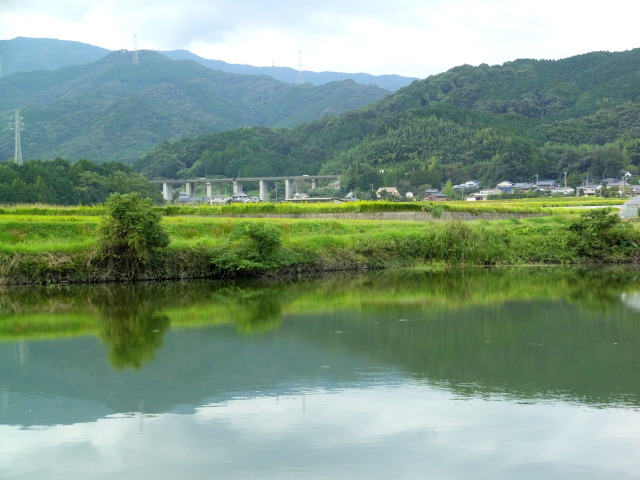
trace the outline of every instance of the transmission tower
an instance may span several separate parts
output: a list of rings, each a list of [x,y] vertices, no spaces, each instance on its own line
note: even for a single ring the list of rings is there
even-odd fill
[[[297,84],[303,84],[304,82],[303,76],[302,61],[302,53],[303,52],[299,51],[299,59],[297,77]]]
[[[132,64],[135,65],[139,65],[140,63],[138,51],[137,46],[137,34],[134,34],[134,40],[133,51]]]
[[[24,125],[20,116],[20,112],[17,108],[14,112],[13,122],[10,125],[10,129],[14,130],[15,138],[15,145],[14,162],[19,165],[23,164],[22,152],[21,147],[21,132],[24,127]]]

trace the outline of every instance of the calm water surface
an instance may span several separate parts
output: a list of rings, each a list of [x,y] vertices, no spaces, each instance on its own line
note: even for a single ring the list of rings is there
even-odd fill
[[[272,479],[293,478],[316,479],[638,479],[640,475],[640,275],[634,269],[532,269],[470,270],[441,273],[380,273],[285,282],[224,283],[218,282],[1,289],[0,294],[0,479]]]

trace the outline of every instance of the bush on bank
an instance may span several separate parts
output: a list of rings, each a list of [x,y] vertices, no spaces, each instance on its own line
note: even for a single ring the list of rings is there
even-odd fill
[[[169,237],[161,224],[161,216],[154,208],[152,201],[147,198],[142,198],[138,193],[124,194],[115,193],[111,195],[106,203],[107,213],[99,227],[98,234],[98,258],[104,263],[104,267],[117,272],[129,272],[133,275],[144,267],[155,250],[166,247],[169,243]]]

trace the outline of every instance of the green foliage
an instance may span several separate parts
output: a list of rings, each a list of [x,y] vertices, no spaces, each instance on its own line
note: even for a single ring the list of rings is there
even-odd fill
[[[453,198],[455,194],[451,180],[448,180],[443,188],[442,192],[449,198]]]
[[[169,237],[161,225],[161,215],[153,208],[153,203],[150,199],[141,197],[136,193],[123,195],[114,193],[108,200],[106,206],[108,212],[99,229],[99,249],[105,260],[118,271],[135,275],[147,262],[153,250],[165,247],[169,244]]]
[[[593,209],[582,214],[579,219],[572,221],[568,228],[574,235],[570,243],[577,249],[578,255],[595,259],[614,259],[621,249],[637,250],[638,235],[630,225],[622,222],[618,214],[612,213],[610,209]]]
[[[278,267],[285,267],[299,260],[299,256],[282,247],[281,233],[278,228],[270,224],[254,222],[242,222],[236,224],[228,236],[226,244],[215,254],[212,260],[213,265],[218,269],[236,271],[260,271]]]
[[[112,162],[99,165],[85,159],[74,163],[58,158],[51,161],[32,160],[20,165],[12,163],[0,163],[0,203],[9,204],[23,204],[30,203],[68,205],[93,205],[105,202],[110,194],[115,192],[123,194],[137,192],[158,202],[162,201],[160,190],[140,174],[133,171],[131,167],[116,162]]]

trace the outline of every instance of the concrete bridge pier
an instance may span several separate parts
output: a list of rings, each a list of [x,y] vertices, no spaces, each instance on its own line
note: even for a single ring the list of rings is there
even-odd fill
[[[269,200],[268,196],[267,185],[265,180],[259,180],[259,198],[261,202],[268,202]]]
[[[163,199],[166,201],[171,201],[173,198],[173,185],[169,183],[163,183],[162,186],[162,191]]]
[[[206,182],[206,197],[211,198],[212,196],[212,186],[211,182]]]
[[[185,194],[188,196],[193,196],[194,194],[194,183],[192,182],[185,182]]]
[[[243,185],[241,181],[233,181],[233,192],[234,194],[238,194],[243,192],[243,188],[242,190]]]
[[[285,200],[288,200],[292,198],[293,183],[293,179],[288,178],[286,179],[285,180]]]

